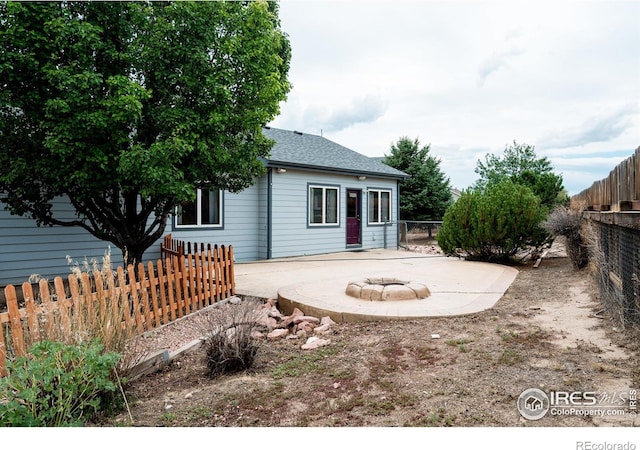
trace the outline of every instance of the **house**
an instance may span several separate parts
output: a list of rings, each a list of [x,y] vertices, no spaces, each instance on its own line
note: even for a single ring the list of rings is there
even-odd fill
[[[398,248],[399,184],[407,175],[376,160],[358,153],[320,136],[266,127],[263,133],[275,142],[270,157],[264,160],[267,172],[250,187],[239,193],[216,191],[198,191],[196,202],[180,205],[165,231],[180,240],[233,245],[236,262],[245,262],[284,257],[378,248]],[[110,244],[97,239],[78,227],[37,227],[33,220],[11,215],[5,210],[0,210],[0,284],[24,282],[34,272],[46,278],[68,274],[67,255],[80,262],[85,259],[100,258]],[[61,200],[54,205],[62,214],[72,217],[75,213],[69,204]],[[154,260],[160,257],[160,241],[145,253],[145,260]],[[114,260],[119,258],[119,249],[113,249]]]

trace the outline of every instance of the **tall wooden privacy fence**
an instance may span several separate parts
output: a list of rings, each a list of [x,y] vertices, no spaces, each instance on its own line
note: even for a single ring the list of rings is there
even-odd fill
[[[235,294],[233,247],[215,246],[202,251],[186,255],[173,255],[155,263],[140,264],[136,267],[129,265],[126,270],[119,266],[116,271],[82,273],[79,277],[71,273],[66,280],[57,276],[51,284],[43,279],[38,284],[24,283],[19,288],[9,285],[4,289],[8,311],[0,313],[0,376],[6,376],[6,359],[26,354],[28,344],[52,335],[54,327],[61,336],[69,336],[80,331],[92,317],[118,317],[117,321],[104,326],[131,327],[139,334],[168,323]]]
[[[589,225],[592,260],[596,269],[594,275],[599,287],[600,295],[603,306],[615,321],[624,326],[640,326],[640,146],[632,156],[623,161],[610,172],[607,178],[594,182],[591,187],[572,197],[572,207],[583,209],[583,220]]]
[[[635,151],[633,155],[626,159],[612,170],[607,178],[594,182],[591,187],[572,197],[572,204],[583,206],[585,210],[598,211],[613,211],[611,212],[623,211],[640,210],[640,146]]]

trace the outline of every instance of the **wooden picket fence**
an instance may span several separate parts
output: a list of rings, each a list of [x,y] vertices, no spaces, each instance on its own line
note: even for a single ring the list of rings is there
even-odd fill
[[[79,310],[104,314],[107,308],[117,308],[126,313],[120,313],[124,323],[112,325],[132,327],[140,334],[170,322],[232,296],[235,292],[233,246],[216,246],[197,253],[169,257],[145,264],[141,263],[136,268],[130,264],[126,270],[119,266],[115,272],[109,271],[105,275],[97,271],[92,274],[82,273],[80,277],[70,274],[65,282],[61,276],[54,279],[52,293],[49,282],[42,280],[35,286],[28,282],[19,287],[9,285],[4,288],[8,311],[0,313],[0,376],[6,376],[6,359],[26,354],[27,342],[38,342],[42,336],[49,335],[53,327],[60,327],[64,336],[76,332],[80,325],[73,320],[81,320],[82,314],[73,314]],[[24,306],[20,308],[19,299],[23,299]]]
[[[591,187],[572,197],[572,203],[583,207],[584,209],[592,211],[609,211],[613,212],[624,211],[636,211],[640,209],[640,147],[635,150],[634,154],[622,162],[612,170],[607,178],[594,182]]]

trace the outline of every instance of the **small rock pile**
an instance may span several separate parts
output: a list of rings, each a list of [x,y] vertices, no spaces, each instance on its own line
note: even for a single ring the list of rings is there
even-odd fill
[[[281,339],[305,339],[306,341],[300,348],[304,350],[310,350],[325,346],[331,343],[330,339],[319,337],[325,336],[331,333],[330,327],[337,323],[327,316],[320,318],[305,315],[303,311],[295,308],[291,315],[285,316],[278,310],[275,299],[269,299],[259,311],[259,315],[256,321],[265,331],[258,331],[254,337],[259,338],[265,338],[270,341]]]

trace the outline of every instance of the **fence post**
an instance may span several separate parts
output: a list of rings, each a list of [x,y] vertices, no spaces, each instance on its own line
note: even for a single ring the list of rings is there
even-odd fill
[[[154,326],[157,327],[162,323],[159,310],[158,299],[157,292],[159,283],[154,273],[154,266],[152,262],[148,262],[147,267],[149,283],[149,288],[151,296],[150,302],[150,306],[151,316],[154,322]]]
[[[4,326],[0,320],[0,377],[4,377],[7,376],[6,365],[6,360],[7,354],[6,349],[6,345],[4,337]]]
[[[15,287],[12,285],[8,285],[5,289],[6,303],[7,303],[9,318],[9,324],[11,328],[11,335],[13,339],[13,345],[16,356],[21,356],[25,354],[24,336],[22,328],[19,307]]]
[[[33,292],[31,283],[23,283],[22,288],[25,303],[25,307],[27,314],[29,334],[36,342],[40,340],[40,333],[39,326],[35,304],[35,300]]]
[[[163,272],[163,264],[162,260],[158,260],[156,264],[157,269],[158,273],[158,286],[160,295],[161,309],[162,319],[164,324],[169,323],[168,316],[168,307],[167,300],[166,291],[169,287],[168,279],[165,276]]]
[[[229,244],[229,256],[230,272],[231,294],[231,295],[235,295],[235,278],[234,259],[234,255],[233,246]]]
[[[69,335],[70,331],[70,321],[68,307],[66,299],[66,294],[62,277],[56,277],[54,280],[54,285],[56,293],[57,298],[56,305],[58,306],[58,310],[60,314],[63,335],[65,336]]]

